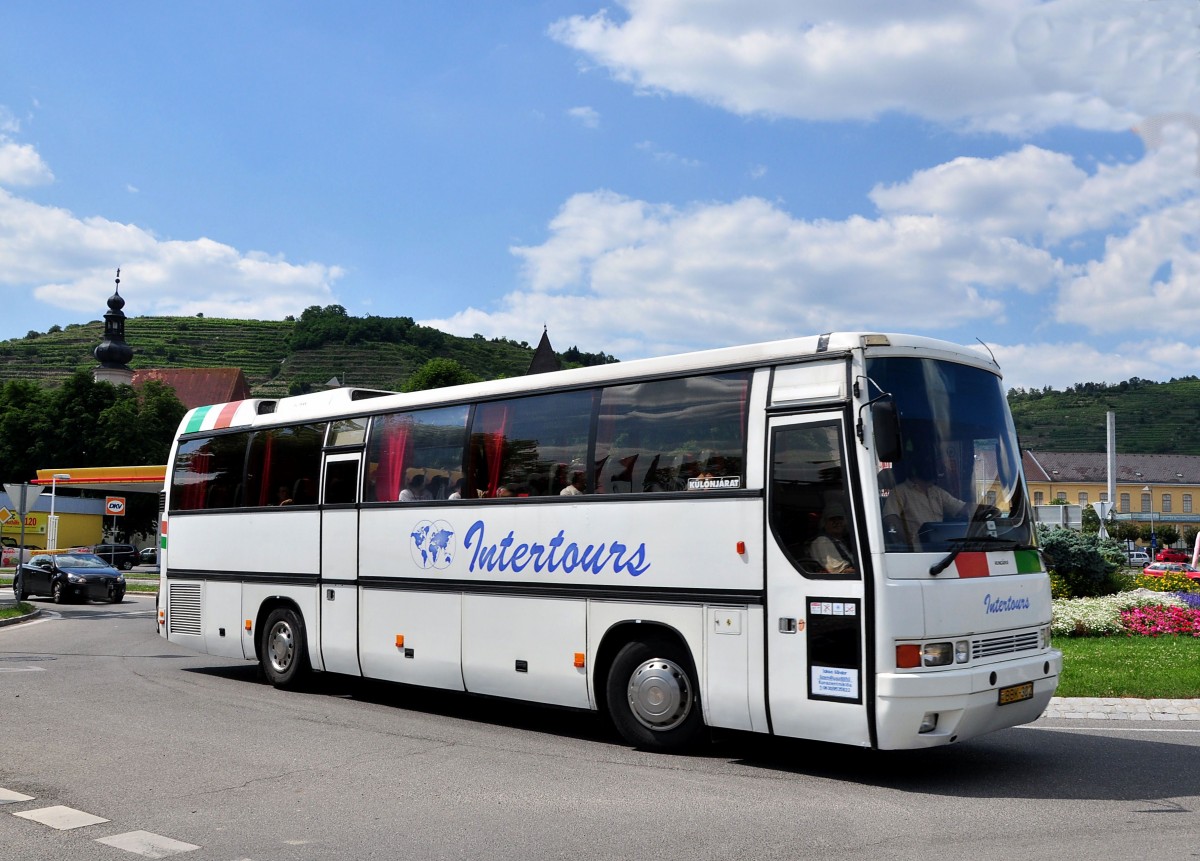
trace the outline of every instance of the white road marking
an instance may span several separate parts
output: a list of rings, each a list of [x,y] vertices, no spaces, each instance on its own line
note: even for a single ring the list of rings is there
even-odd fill
[[[1098,726],[1036,725],[1024,725],[1013,728],[1020,729],[1051,731],[1094,732],[1155,733],[1200,733],[1200,728],[1190,728],[1187,723],[1179,724],[1169,727],[1119,727],[1110,725],[1116,719],[1104,719],[1107,725]]]
[[[5,804],[21,802],[32,800],[35,797],[22,794],[8,789],[0,788],[0,804]]]
[[[13,815],[35,821],[58,830],[68,830],[106,822],[110,820],[81,811],[61,805],[58,805],[29,811],[15,812]]]
[[[144,857],[158,859],[198,849],[199,846],[183,842],[142,830],[97,839],[96,841]]]

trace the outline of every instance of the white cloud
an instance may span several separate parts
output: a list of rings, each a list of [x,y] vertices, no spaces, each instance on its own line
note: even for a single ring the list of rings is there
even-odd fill
[[[593,108],[588,106],[571,107],[567,112],[568,116],[577,121],[586,128],[594,129],[599,127],[600,123],[600,113]]]
[[[1004,297],[1010,290],[1046,287],[1062,277],[1062,265],[1047,252],[937,216],[906,214],[875,219],[855,217],[842,222],[799,220],[759,197],[682,209],[632,200],[607,191],[572,196],[550,225],[551,236],[540,245],[512,249],[523,262],[527,288],[507,295],[496,310],[469,309],[448,319],[427,322],[459,334],[501,334],[528,328],[528,320],[547,321],[555,331],[569,331],[578,343],[605,343],[607,350],[626,357],[784,337],[834,329],[936,329],[1004,316]]]
[[[1135,377],[1163,380],[1192,373],[1200,364],[1200,347],[1167,337],[1158,342],[1115,340],[1106,345],[1079,341],[1057,342],[1033,342],[1005,345],[988,343],[1002,369],[1006,388],[1040,389],[1045,386],[1063,389],[1080,382],[1115,383]]]
[[[0,136],[0,186],[29,186],[49,183],[53,181],[53,175],[34,147],[28,144],[19,144]]]
[[[1196,29],[1200,24],[1200,6],[1191,0],[1050,0],[974,0],[958,3],[912,2],[833,3],[826,0],[667,2],[660,0],[617,0],[625,13],[618,18],[606,11],[563,19],[551,26],[550,35],[640,90],[673,93],[713,104],[740,115],[784,116],[818,120],[873,119],[888,111],[904,112],[947,124],[1019,134],[1063,124],[1106,129],[1127,128],[1142,117],[1172,111],[1196,111],[1200,105],[1200,64],[1196,63]]]
[[[113,272],[120,265],[128,293],[137,294],[137,315],[204,313],[209,316],[277,319],[313,304],[327,304],[333,300],[331,287],[342,275],[341,269],[314,263],[296,264],[254,252],[247,253],[208,239],[164,241],[136,226],[97,217],[81,218],[64,209],[40,205],[0,191],[0,287],[58,307],[88,314],[98,314],[111,292]]]
[[[1143,216],[1128,233],[1107,237],[1103,257],[1089,262],[1084,272],[1066,284],[1059,297],[1054,313],[1057,321],[1081,324],[1098,333],[1126,331],[1132,326],[1150,331],[1195,331],[1200,321],[1200,199],[1192,199]]]
[[[697,159],[685,157],[673,152],[661,148],[652,141],[642,141],[635,144],[635,148],[650,155],[655,161],[690,168],[700,167],[702,163]]]

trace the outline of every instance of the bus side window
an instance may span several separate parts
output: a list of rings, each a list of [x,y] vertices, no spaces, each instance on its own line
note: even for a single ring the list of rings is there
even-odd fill
[[[596,443],[597,481],[596,493],[650,493],[718,488],[735,489],[745,486],[744,465],[746,415],[750,378],[749,372],[735,372],[612,386],[602,390]]]
[[[467,472],[486,499],[507,496],[559,496],[569,483],[569,465],[574,464],[577,471],[587,476],[582,466],[586,456],[594,396],[592,390],[579,390],[481,404],[477,409],[471,436],[471,462]]]

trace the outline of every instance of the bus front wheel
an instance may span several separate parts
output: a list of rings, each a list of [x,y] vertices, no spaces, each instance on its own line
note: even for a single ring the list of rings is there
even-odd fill
[[[609,715],[619,734],[635,747],[664,751],[674,751],[691,747],[699,738],[703,724],[694,668],[686,650],[664,638],[627,643],[618,653],[609,672],[606,695]]]
[[[282,688],[291,686],[299,680],[307,669],[306,643],[303,622],[296,612],[288,608],[276,608],[267,617],[260,654],[260,662],[267,680],[276,687]]]

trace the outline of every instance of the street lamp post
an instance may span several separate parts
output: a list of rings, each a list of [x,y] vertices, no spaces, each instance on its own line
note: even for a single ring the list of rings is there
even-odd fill
[[[1151,529],[1151,536],[1150,540],[1151,548],[1151,562],[1156,555],[1156,542],[1155,515],[1152,496],[1151,497],[1150,515]],[[1143,493],[1150,494],[1152,489],[1147,484],[1143,489]]]
[[[58,519],[55,513],[56,489],[57,480],[68,480],[71,478],[70,474],[62,473],[57,473],[52,476],[51,497],[51,502],[48,526],[47,545],[47,550],[57,550]]]

